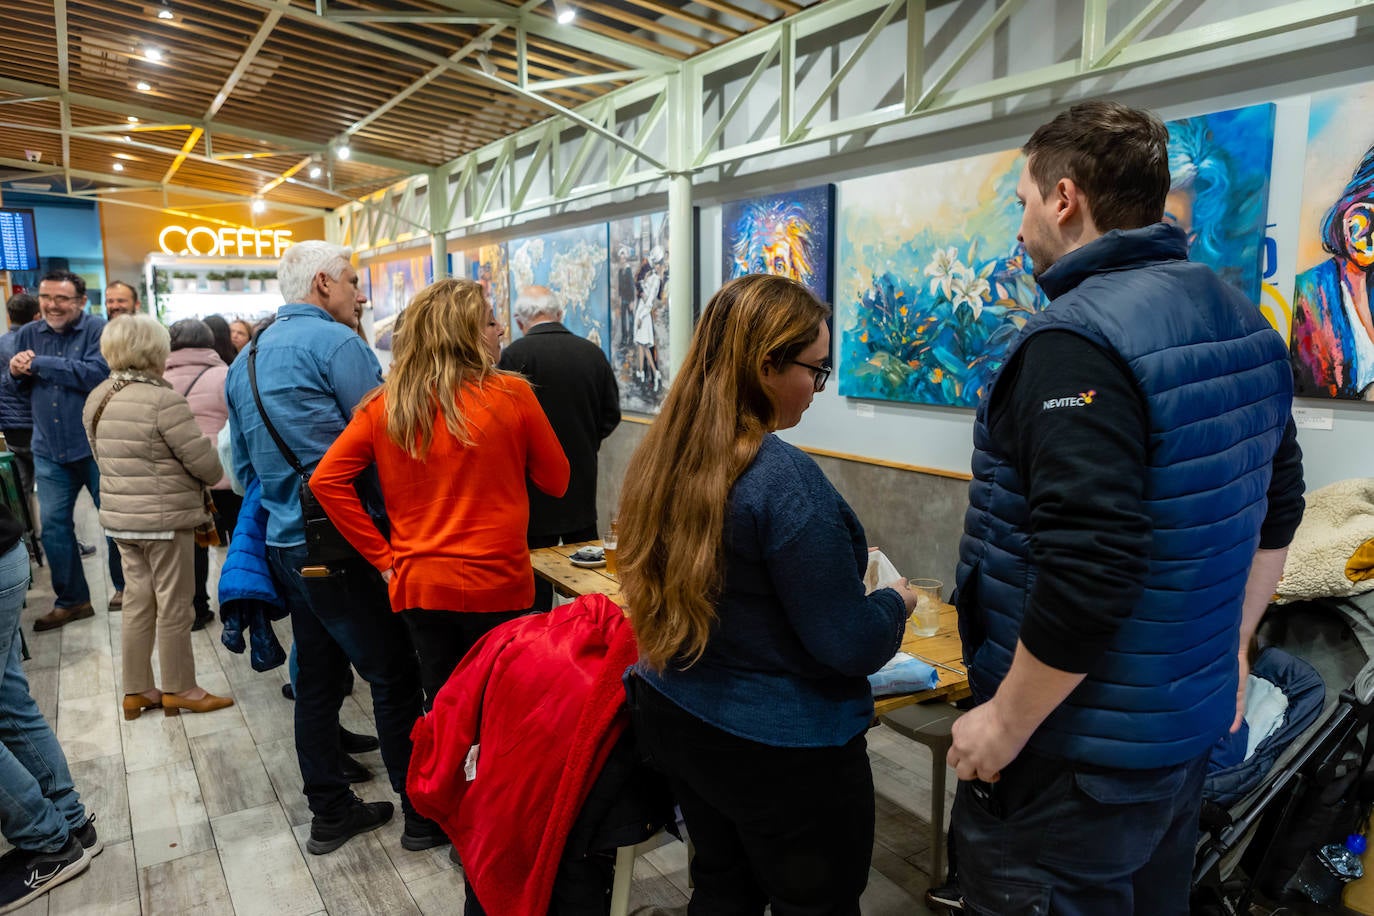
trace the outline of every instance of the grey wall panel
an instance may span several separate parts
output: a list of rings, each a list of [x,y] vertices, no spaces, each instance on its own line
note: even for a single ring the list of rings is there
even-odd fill
[[[822,456],[814,456],[819,466],[853,508],[864,525],[870,546],[881,547],[904,576],[937,578],[944,582],[946,599],[953,585],[959,537],[967,498],[967,481]],[[600,446],[599,467],[598,514],[603,527],[612,519],[629,458],[649,428],[644,424],[625,422]]]

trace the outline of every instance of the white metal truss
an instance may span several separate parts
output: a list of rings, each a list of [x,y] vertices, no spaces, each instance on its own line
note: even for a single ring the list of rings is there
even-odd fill
[[[556,213],[566,204],[629,188],[651,191],[690,193],[690,185],[673,179],[820,142],[846,140],[903,125],[919,133],[923,124],[981,104],[1011,99],[1171,61],[1198,75],[1216,69],[1209,53],[1228,47],[1238,59],[1265,53],[1261,39],[1302,30],[1345,19],[1360,29],[1374,13],[1374,0],[1297,0],[1183,29],[1151,35],[1176,0],[1141,0],[1141,10],[1116,30],[1109,29],[1112,0],[1079,0],[1080,52],[1066,59],[985,78],[969,78],[968,65],[1027,5],[1027,0],[991,0],[957,5],[978,8],[951,45],[934,49],[927,44],[927,29],[938,9],[928,10],[926,0],[828,0],[675,65],[677,70],[653,72],[576,110],[576,120],[560,115],[511,135],[392,188],[338,208],[329,217],[331,235],[362,251],[403,242],[423,224],[434,237],[479,232],[529,216]],[[854,69],[894,29],[903,33],[904,68],[897,100],[883,105],[883,92],[871,92],[875,105],[842,117],[825,117],[847,85],[852,99]],[[802,71],[808,66],[830,66],[824,87],[802,99]],[[766,118],[757,119],[757,96],[766,84],[778,102]],[[489,4],[451,0],[443,5],[464,13],[488,13]],[[536,17],[521,14],[513,28],[528,29]],[[1310,45],[1330,39],[1310,32]],[[831,35],[848,38],[842,47]],[[537,94],[537,83],[522,89]]]

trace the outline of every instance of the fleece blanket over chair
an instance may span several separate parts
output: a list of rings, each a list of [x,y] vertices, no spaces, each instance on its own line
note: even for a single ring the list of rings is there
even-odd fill
[[[1303,518],[1290,546],[1283,575],[1276,589],[1276,601],[1283,603],[1331,597],[1348,597],[1374,590],[1374,478],[1356,478],[1337,482],[1307,494]]]
[[[546,613],[518,618],[491,631],[468,653],[436,697],[433,710],[416,723],[406,791],[416,810],[439,823],[458,851],[468,879],[485,912],[505,916],[545,916],[558,867],[571,827],[628,719],[622,674],[638,657],[631,627],[620,609],[602,595],[590,595]]]

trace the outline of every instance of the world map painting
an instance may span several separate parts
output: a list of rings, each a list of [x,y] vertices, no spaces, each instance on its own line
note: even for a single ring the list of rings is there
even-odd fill
[[[565,311],[564,324],[571,331],[597,344],[611,358],[611,345],[609,303],[607,223],[591,225],[512,241],[508,243],[510,291],[512,314],[519,303],[522,290],[531,286],[543,286],[553,290]],[[511,327],[511,339],[521,336],[517,327]]]

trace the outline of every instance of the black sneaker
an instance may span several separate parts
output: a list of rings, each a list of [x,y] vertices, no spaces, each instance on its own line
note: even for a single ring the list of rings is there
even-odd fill
[[[214,613],[208,609],[204,611],[197,609],[195,615],[192,627],[192,631],[201,631],[215,619]]]
[[[351,784],[355,784],[369,781],[373,779],[374,775],[369,768],[345,754],[341,756],[341,767],[345,778]]]
[[[347,754],[355,754],[368,752],[379,749],[379,741],[377,737],[352,732],[340,725],[340,741],[341,749]]]
[[[387,823],[393,817],[394,807],[391,802],[383,801],[368,803],[356,799],[354,804],[339,818],[326,820],[319,817],[312,818],[310,837],[306,844],[308,852],[315,855],[322,855],[336,850],[354,836],[377,829]]]
[[[449,838],[436,822],[411,811],[405,811],[405,825],[401,840],[402,848],[411,851],[421,851],[449,844]]]
[[[80,555],[83,559],[93,557],[98,552],[96,546],[83,543],[79,541],[77,542]]]
[[[0,874],[0,913],[7,913],[17,909],[60,884],[78,875],[88,868],[92,857],[76,836],[72,834],[63,849],[52,853],[32,852],[11,858]]]
[[[89,853],[91,857],[98,855],[103,851],[103,843],[99,838],[94,823],[96,816],[92,812],[81,827],[73,831],[73,835],[79,840],[81,844]]]
[[[951,911],[964,911],[962,890],[957,882],[950,882],[942,886],[931,888],[926,892],[925,901],[928,906],[935,907],[941,907]]]
[[[287,683],[282,684],[281,691],[283,697],[289,700],[295,700],[295,694],[294,689],[291,683],[287,682]]]

